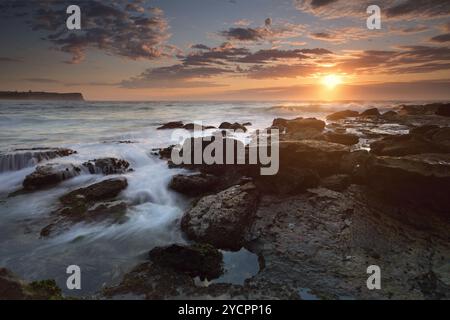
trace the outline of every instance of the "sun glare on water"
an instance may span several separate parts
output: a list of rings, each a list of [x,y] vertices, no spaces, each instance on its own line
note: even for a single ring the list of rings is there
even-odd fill
[[[329,89],[333,89],[338,85],[342,83],[342,77],[338,75],[332,74],[328,75],[327,75],[322,78],[322,84],[326,86]]]

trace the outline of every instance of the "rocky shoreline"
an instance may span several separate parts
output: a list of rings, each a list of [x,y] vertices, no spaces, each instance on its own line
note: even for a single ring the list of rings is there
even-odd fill
[[[377,108],[371,108],[361,113],[351,110],[337,112],[328,116],[326,122],[314,118],[274,119],[271,128],[280,130],[280,172],[273,176],[261,176],[257,165],[184,165],[192,173],[175,175],[169,185],[171,189],[190,197],[192,205],[181,218],[180,227],[191,244],[155,248],[149,253],[148,260],[125,275],[121,283],[103,290],[97,298],[117,299],[130,296],[149,299],[207,298],[260,299],[302,299],[307,294],[318,299],[450,299],[450,202],[447,197],[450,187],[450,104],[432,104],[421,106],[406,106],[381,114]],[[60,198],[60,206],[54,214],[54,219],[41,232],[42,237],[51,236],[78,221],[108,220],[112,223],[121,223],[128,204],[117,199],[117,195],[128,186],[125,177],[115,177],[86,187],[74,190]],[[53,185],[76,175],[82,170],[91,173],[122,174],[131,169],[125,160],[107,158],[94,160],[78,165],[57,164],[40,166],[24,180],[24,193]],[[259,256],[260,272],[241,285],[222,283],[199,285],[197,278],[211,280],[222,274],[222,250],[237,250],[245,248]],[[367,275],[366,270],[369,265],[379,265],[382,271],[382,290],[368,290],[366,286]],[[170,160],[171,147],[153,151],[171,167],[175,167]],[[219,130],[246,130],[245,125],[230,121],[219,126]],[[178,121],[160,125],[161,130],[192,127]],[[12,277],[0,276],[0,283]],[[9,296],[7,292],[1,294],[2,299]],[[389,128],[399,129],[391,134]],[[222,139],[233,139],[224,134]]]

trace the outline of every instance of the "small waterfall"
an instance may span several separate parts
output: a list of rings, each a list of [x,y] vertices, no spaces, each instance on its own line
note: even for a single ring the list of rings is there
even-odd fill
[[[24,168],[33,166],[42,161],[65,156],[75,153],[75,151],[69,149],[59,148],[44,148],[40,149],[19,149],[7,154],[0,155],[0,173],[8,171],[12,171],[19,170]]]

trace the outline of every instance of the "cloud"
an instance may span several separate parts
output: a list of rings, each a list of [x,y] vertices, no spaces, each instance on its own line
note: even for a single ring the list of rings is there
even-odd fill
[[[449,65],[450,61],[450,48],[446,47],[420,46],[402,46],[395,50],[370,50],[350,52],[338,58],[334,69],[343,72],[357,74],[397,74],[422,73],[450,69]]]
[[[413,19],[424,18],[426,19],[447,16],[450,12],[450,1],[442,0],[380,0],[376,1],[370,0],[351,1],[345,0],[294,0],[296,7],[300,10],[318,16],[329,19],[345,17],[358,17],[367,16],[366,10],[368,6],[374,4],[379,5],[382,10],[382,14],[389,19]]]
[[[0,57],[0,63],[18,63],[23,62],[23,60],[18,58],[8,57]]]
[[[123,81],[120,86],[128,88],[161,88],[165,87],[180,88],[220,86],[214,82],[215,77],[225,76],[246,77],[256,79],[290,77],[302,76],[304,74],[310,74],[315,68],[313,64],[316,57],[331,54],[329,50],[321,48],[288,50],[274,49],[259,50],[254,52],[242,47],[237,47],[227,42],[219,46],[211,48],[201,45],[192,46],[198,50],[179,57],[180,63],[169,66],[148,69],[136,77]],[[309,62],[301,65],[297,62],[301,60]]]
[[[445,33],[447,34],[443,34],[432,37],[430,40],[434,42],[442,43],[446,42],[450,42],[450,33]]]
[[[232,27],[226,30],[219,32],[219,35],[225,37],[228,41],[235,42],[252,42],[275,41],[288,38],[292,38],[300,36],[305,29],[303,25],[285,22],[273,23],[272,18],[267,18],[265,21],[263,26],[254,28],[247,26]]]
[[[57,50],[71,54],[72,58],[66,62],[75,64],[81,62],[85,57],[87,50],[93,48],[100,50],[108,54],[134,60],[143,59],[150,60],[164,55],[165,43],[170,36],[168,32],[168,24],[161,9],[141,6],[141,1],[129,2],[125,0],[118,0],[111,2],[105,2],[97,0],[86,1],[80,4],[82,11],[82,29],[70,32],[66,28],[65,23],[67,16],[65,9],[74,1],[68,0],[55,1],[49,0],[32,1],[26,8],[27,12],[21,7],[17,8],[12,5],[4,7],[5,12],[13,14],[20,10],[28,13],[29,18],[27,20],[33,30],[45,32],[45,39],[54,44]]]

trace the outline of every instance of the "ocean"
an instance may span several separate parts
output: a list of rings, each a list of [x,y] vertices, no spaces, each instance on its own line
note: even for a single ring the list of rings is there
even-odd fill
[[[174,143],[171,137],[172,130],[156,130],[162,123],[170,121],[196,122],[217,127],[223,121],[244,123],[250,121],[248,136],[255,130],[269,127],[275,117],[314,117],[322,119],[332,112],[348,109],[359,110],[376,107],[383,111],[398,106],[400,102],[224,102],[56,102],[0,101],[0,161],[6,161],[6,155],[22,148],[51,147],[64,147],[76,150],[77,154],[42,162],[65,163],[78,163],[102,157],[115,157],[129,161],[134,171],[127,173],[128,187],[119,197],[130,204],[127,213],[128,220],[122,224],[77,224],[62,234],[43,239],[39,237],[39,232],[49,221],[51,213],[58,207],[58,198],[71,190],[97,182],[107,178],[100,175],[81,175],[45,190],[9,197],[11,193],[20,189],[25,176],[34,171],[36,163],[22,163],[19,169],[0,163],[0,260],[0,267],[6,267],[27,280],[55,279],[60,287],[64,289],[67,276],[65,272],[68,265],[80,265],[82,272],[82,288],[81,292],[65,291],[69,295],[81,295],[94,294],[103,287],[120,281],[124,273],[147,257],[148,251],[157,246],[186,242],[179,228],[179,220],[190,204],[189,199],[168,189],[168,183],[173,175],[183,172],[183,169],[169,169],[166,162],[151,153],[152,149],[169,146]],[[224,252],[226,274],[215,281],[242,284],[244,280],[258,272],[257,256],[243,249],[238,252]],[[118,143],[126,140],[132,143]]]

